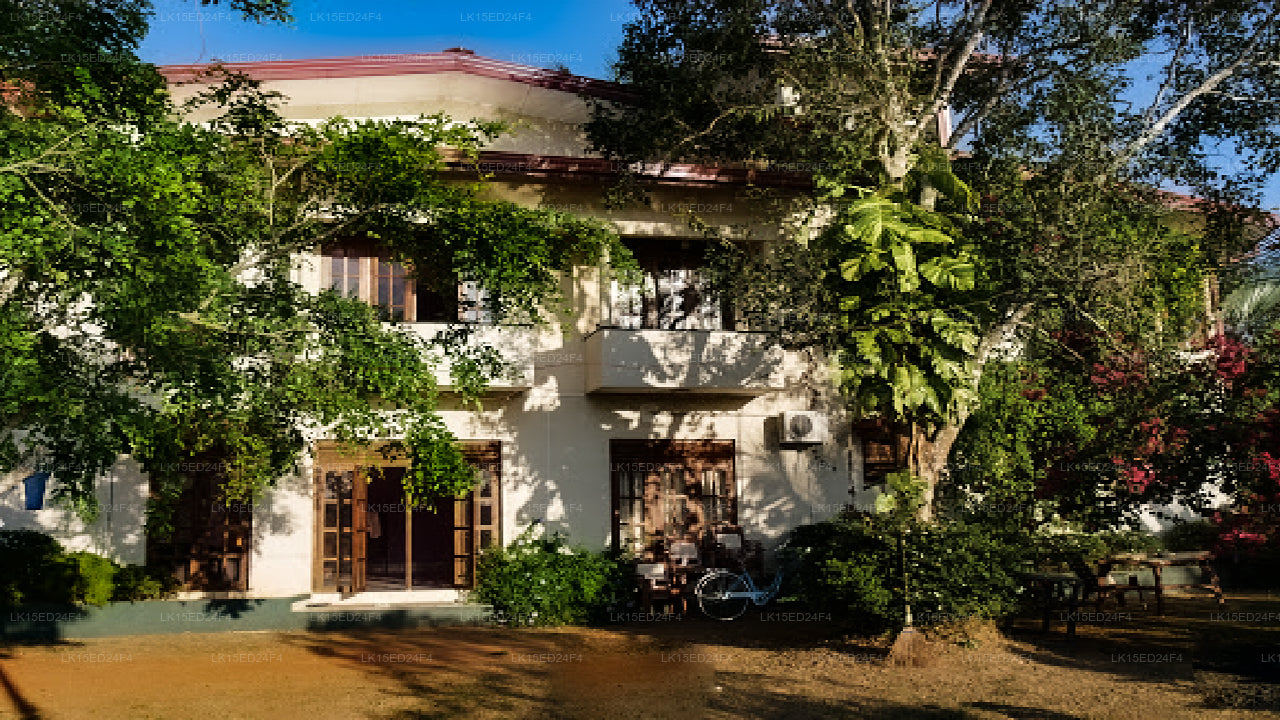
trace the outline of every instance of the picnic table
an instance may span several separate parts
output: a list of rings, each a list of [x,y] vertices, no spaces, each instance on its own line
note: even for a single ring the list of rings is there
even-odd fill
[[[1140,553],[1124,553],[1111,556],[1100,562],[1102,570],[1109,575],[1116,572],[1115,567],[1128,567],[1149,568],[1153,576],[1153,583],[1151,587],[1155,594],[1157,605],[1157,614],[1164,615],[1164,590],[1192,588],[1212,591],[1219,604],[1224,604],[1224,600],[1219,579],[1213,566],[1214,554],[1210,551],[1178,552],[1148,554]],[[1165,583],[1165,569],[1171,567],[1188,567],[1197,567],[1201,573],[1200,581]],[[1128,583],[1130,587],[1140,588],[1137,575],[1131,574]]]

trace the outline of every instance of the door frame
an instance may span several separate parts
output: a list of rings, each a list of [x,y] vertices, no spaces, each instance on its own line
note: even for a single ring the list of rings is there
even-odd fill
[[[377,445],[357,452],[340,452],[335,441],[316,442],[312,487],[314,514],[313,521],[312,592],[362,592],[365,588],[367,561],[367,476],[363,467],[408,467],[407,459],[385,460]],[[475,490],[445,503],[444,508],[453,510],[453,588],[472,589],[475,583],[475,561],[487,542],[491,545],[502,543],[501,500],[502,496],[501,441],[493,440],[459,441],[464,456],[480,470],[488,473],[488,480]],[[342,546],[341,535],[345,528],[351,535],[353,585],[346,590],[336,583],[329,585],[324,581],[325,545],[325,501],[322,485],[327,473],[336,472],[352,472],[353,482],[351,523],[343,526],[340,512],[336,530],[339,537],[334,539],[340,556]],[[406,566],[405,591],[412,591],[412,512],[406,507]],[[336,580],[341,577],[340,558]]]

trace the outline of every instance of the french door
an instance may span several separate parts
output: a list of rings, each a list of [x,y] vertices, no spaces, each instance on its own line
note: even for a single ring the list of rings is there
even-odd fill
[[[312,588],[318,592],[362,592],[368,590],[408,590],[432,587],[473,588],[475,581],[475,559],[483,549],[500,543],[501,451],[500,441],[462,442],[464,457],[477,469],[478,486],[464,496],[438,501],[433,508],[410,508],[405,502],[401,483],[408,464],[404,461],[387,461],[376,450],[357,457],[338,454],[332,446],[318,447],[315,489],[317,526]]]
[[[323,589],[344,592],[362,592],[366,585],[366,533],[367,476],[361,468],[318,470],[317,502],[319,506],[320,534],[320,581]]]

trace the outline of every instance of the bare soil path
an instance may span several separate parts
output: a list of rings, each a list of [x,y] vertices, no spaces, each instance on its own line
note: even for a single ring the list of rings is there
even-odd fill
[[[456,718],[1037,718],[1045,720],[1084,718],[1280,718],[1280,598],[1236,598],[1227,608],[1234,620],[1206,601],[1174,601],[1169,617],[1158,618],[1136,609],[1082,625],[1078,639],[977,625],[935,641],[936,657],[928,667],[898,668],[883,663],[886,639],[839,638],[828,624],[757,616],[728,624],[690,619],[615,627],[530,630],[475,628],[140,636],[64,642],[56,645],[0,647],[0,717],[26,720],[268,718],[276,720]]]

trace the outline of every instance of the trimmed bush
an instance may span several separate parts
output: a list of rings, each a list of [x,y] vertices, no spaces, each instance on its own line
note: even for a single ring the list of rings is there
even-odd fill
[[[118,567],[112,560],[90,552],[81,552],[68,553],[62,560],[68,567],[68,573],[72,578],[72,599],[77,602],[98,606],[106,605],[113,597],[115,585],[114,580]]]
[[[67,553],[56,539],[39,532],[28,530],[0,531],[0,607],[43,604],[64,605],[79,603],[100,606],[114,600],[138,600],[164,597],[177,589],[178,581],[165,571],[139,566],[122,567],[110,559],[90,552],[82,551]]]
[[[787,551],[798,561],[793,578],[798,599],[816,612],[828,613],[847,626],[870,633],[899,625],[904,621],[903,572],[904,557],[908,573],[910,602],[915,619],[927,621],[932,617],[999,617],[1015,608],[1022,583],[1017,576],[1029,551],[1025,536],[962,523],[923,524],[912,522],[899,527],[875,518],[847,517],[794,529],[789,539]]]
[[[137,565],[127,565],[120,568],[116,574],[113,601],[133,601],[163,598],[172,594],[179,588],[180,582],[169,571]]]
[[[559,532],[548,538],[534,538],[535,525],[531,525],[508,548],[487,548],[478,560],[475,599],[492,605],[496,616],[515,625],[556,625],[580,623],[602,619],[610,609],[618,606],[630,587],[630,570],[616,554],[571,548]]]

